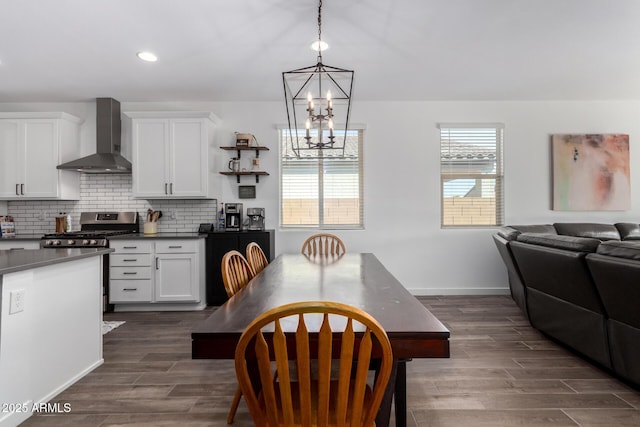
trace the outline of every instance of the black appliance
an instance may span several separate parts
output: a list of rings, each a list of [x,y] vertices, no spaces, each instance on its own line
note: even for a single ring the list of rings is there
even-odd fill
[[[227,203],[224,205],[225,209],[225,231],[241,231],[243,218],[242,214],[243,210],[243,203]]]
[[[82,212],[80,218],[80,231],[46,234],[41,239],[40,248],[89,248],[93,247],[100,248],[109,247],[109,238],[114,236],[135,234],[139,232],[139,217],[137,212]],[[113,306],[109,304],[109,260],[108,255],[104,255],[103,260],[103,303],[104,311],[113,311]]]

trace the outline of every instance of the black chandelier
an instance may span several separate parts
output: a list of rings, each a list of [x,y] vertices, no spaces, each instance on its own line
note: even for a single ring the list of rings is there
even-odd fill
[[[318,13],[318,21],[317,64],[282,73],[288,124],[288,132],[293,151],[297,157],[312,157],[323,150],[333,150],[331,154],[335,156],[344,156],[345,147],[351,104],[351,99],[354,71],[326,65],[322,63],[321,13],[323,0],[319,0]],[[344,132],[338,131],[336,126],[344,127]],[[306,155],[302,156],[306,149]]]

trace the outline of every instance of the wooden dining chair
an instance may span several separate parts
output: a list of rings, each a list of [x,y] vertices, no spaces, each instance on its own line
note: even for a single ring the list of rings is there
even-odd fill
[[[267,266],[269,262],[266,256],[260,246],[256,242],[252,242],[247,245],[246,250],[246,258],[249,264],[253,270],[256,275],[263,270]]]
[[[255,275],[254,271],[248,262],[242,254],[235,250],[227,252],[223,257],[222,262],[222,276],[225,289],[229,298],[230,298],[247,284]],[[232,425],[242,394],[240,387],[237,387],[227,418],[227,423]]]
[[[225,287],[228,297],[232,297],[236,293],[250,281],[255,275],[253,270],[243,255],[239,251],[233,250],[226,253],[223,257],[221,265],[223,283]]]
[[[393,363],[391,346],[385,331],[373,317],[358,308],[335,302],[321,301],[311,301],[287,304],[270,310],[260,315],[246,327],[236,347],[235,360],[236,375],[255,425],[259,427],[274,427],[279,425],[322,426],[373,426],[389,379]],[[379,364],[379,369],[372,385],[367,383],[368,370],[374,353]],[[259,383],[261,391],[257,392],[248,373],[251,369]],[[332,375],[332,366],[338,366],[338,372]],[[285,336],[283,325],[290,325]],[[314,330],[314,336],[309,335],[308,330]],[[289,371],[290,367],[295,370],[295,376]],[[295,333],[290,329],[297,324]],[[311,366],[318,366],[312,372]]]
[[[345,246],[341,239],[333,234],[323,233],[311,235],[303,244],[301,251],[303,255],[312,256],[321,255],[342,256],[346,251]]]

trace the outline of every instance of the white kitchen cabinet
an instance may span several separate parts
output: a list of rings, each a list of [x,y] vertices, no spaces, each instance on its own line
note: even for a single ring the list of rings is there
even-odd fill
[[[131,144],[132,148],[132,192],[135,198],[156,199],[206,199],[215,197],[215,179],[213,158],[214,152],[213,147],[214,127],[217,119],[212,113],[204,112],[128,112],[124,115],[130,119]]]
[[[109,303],[114,304],[136,302],[144,302],[149,303],[153,301],[153,286],[152,273],[153,243],[135,240],[117,240],[110,242],[110,247],[116,250],[109,257]]]
[[[197,245],[197,241],[169,240],[171,241],[160,241],[156,242],[156,277],[155,287],[156,293],[155,300],[169,302],[176,301],[195,302],[199,301],[200,297],[198,290],[199,282],[198,272]]]
[[[142,238],[127,240],[114,239],[110,241],[110,247],[115,249],[115,253],[110,255],[110,303],[116,304],[116,311],[133,310],[176,310],[201,309],[206,306],[204,298],[205,269],[204,260],[204,239],[154,239]]]
[[[65,113],[0,113],[0,200],[40,199],[80,200],[80,178],[78,172],[58,170],[56,166],[61,163],[78,158],[80,154],[80,144],[79,135],[81,119]]]

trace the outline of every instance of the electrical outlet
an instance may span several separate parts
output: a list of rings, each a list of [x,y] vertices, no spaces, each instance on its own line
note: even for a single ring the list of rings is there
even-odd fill
[[[26,289],[18,289],[10,292],[10,303],[9,314],[13,314],[18,313],[24,311],[25,305],[25,299]]]
[[[171,220],[176,220],[177,218],[177,216],[176,211],[169,211],[168,214],[170,215],[168,215]]]
[[[45,220],[45,211],[39,211],[37,216],[38,220],[43,221]]]

